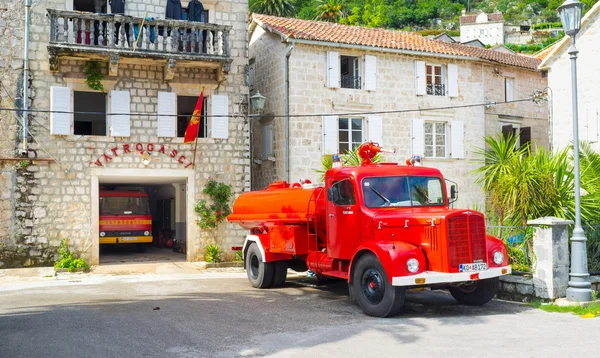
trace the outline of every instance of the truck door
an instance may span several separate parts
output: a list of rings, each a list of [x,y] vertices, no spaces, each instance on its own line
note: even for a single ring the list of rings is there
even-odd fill
[[[356,188],[352,181],[348,178],[329,178],[327,185],[328,189],[327,214],[327,255],[334,258],[349,259],[353,250],[360,238],[360,212],[357,197]]]

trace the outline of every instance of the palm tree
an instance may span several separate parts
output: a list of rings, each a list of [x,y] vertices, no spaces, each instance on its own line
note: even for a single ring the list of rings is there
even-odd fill
[[[341,155],[341,163],[345,166],[361,166],[362,159],[358,153],[359,146],[355,146],[352,151],[347,151]],[[321,157],[321,167],[318,169],[313,169],[320,174],[319,181],[322,182],[324,181],[325,173],[333,167],[332,156],[331,154],[326,154]],[[372,162],[375,163],[383,162],[385,160],[380,152],[372,158]]]
[[[345,17],[345,8],[344,4],[342,0],[319,0],[319,4],[316,9],[318,14],[315,19],[317,20],[333,22],[338,22],[341,18]]]
[[[296,11],[293,0],[249,0],[249,10],[254,13],[264,14],[269,15],[283,17],[295,17]]]

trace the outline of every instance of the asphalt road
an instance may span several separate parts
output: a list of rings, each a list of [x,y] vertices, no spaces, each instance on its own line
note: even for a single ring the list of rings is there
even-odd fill
[[[311,278],[294,277],[281,289],[253,290],[241,273],[217,273],[178,276],[158,275],[116,276],[0,286],[0,357],[225,357],[248,356],[305,357],[554,357],[562,356],[599,357],[600,318],[584,319],[568,314],[548,313],[523,305],[495,300],[482,307],[460,306],[445,292],[419,292],[409,294],[406,306],[399,316],[387,319],[376,319],[364,315],[356,303],[350,301],[344,282],[318,287]]]

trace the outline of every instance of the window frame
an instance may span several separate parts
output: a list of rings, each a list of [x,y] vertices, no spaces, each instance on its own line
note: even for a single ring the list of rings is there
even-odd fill
[[[201,131],[198,131],[198,139],[209,138],[208,123],[208,96],[203,96],[203,101],[201,117],[201,125],[204,119],[203,125],[204,124],[203,128],[204,132],[202,137],[201,135],[200,137]],[[174,138],[184,138],[185,130],[183,131],[184,135],[179,136],[179,120],[180,116],[184,116],[184,114],[180,114],[179,103],[179,97],[185,97],[196,98],[196,102],[199,96],[194,96],[182,95],[176,94],[176,98],[175,109],[176,117],[175,130],[176,134]],[[190,113],[189,118],[185,118],[186,122],[185,126],[186,130],[191,118],[191,114]]]
[[[445,66],[441,64],[425,63],[425,82],[426,94],[430,96],[446,96],[446,73]],[[440,74],[438,75],[435,74],[435,68],[440,68]],[[440,83],[436,85],[435,81],[436,77],[440,79]],[[441,86],[437,92],[433,86],[435,86]],[[428,69],[431,69],[431,73],[428,73]]]
[[[348,116],[346,117],[338,117],[337,121],[338,125],[337,135],[338,135],[337,145],[339,153],[344,153],[347,151],[352,151],[355,147],[351,145],[354,143],[358,146],[364,142],[365,134],[365,126],[366,122],[364,117],[358,117]],[[356,142],[352,141],[352,135],[354,131],[352,123],[354,119],[361,120],[361,126],[360,130],[361,136],[360,141]],[[341,142],[340,138],[340,134],[345,130],[348,134],[348,141]],[[348,129],[340,129],[340,120],[348,120]],[[341,150],[342,143],[346,143],[348,148]]]
[[[252,91],[254,88],[254,76],[256,69],[256,64],[255,59],[250,59],[248,69],[248,86],[250,91]]]
[[[339,64],[340,88],[349,89],[363,89],[363,83],[362,83],[364,79],[363,70],[361,63],[364,62],[364,56],[359,56],[345,55],[339,54]],[[348,75],[352,76],[352,86],[344,86],[344,76],[348,76]],[[348,63],[348,74],[346,75],[343,74],[343,63],[346,59]]]
[[[108,92],[91,91],[81,90],[77,90],[71,89],[72,97],[72,108],[71,106],[73,112],[71,117],[72,125],[72,129],[71,134],[81,136],[90,136],[107,137],[111,134],[109,132],[110,128],[109,117],[108,115],[111,110],[109,107],[110,100],[109,95],[110,91]],[[77,93],[87,93],[96,95],[103,96],[104,100],[104,112],[105,134],[93,134],[93,128],[91,133],[77,133],[76,126],[76,122],[87,122],[85,121],[77,120],[77,117],[82,115],[89,116],[95,116],[97,115],[85,114],[78,114],[79,110],[76,109],[76,99]]]
[[[427,158],[444,159],[448,158],[448,121],[423,120],[423,155]],[[438,134],[436,130],[436,124],[442,124],[444,129],[444,141],[443,145],[436,145],[436,137]],[[426,142],[429,134],[432,138],[432,144],[428,146],[432,147],[432,155],[427,155],[427,149],[428,145]],[[441,147],[443,146],[444,152],[444,156],[437,156],[437,148]],[[432,132],[430,133],[427,132],[427,124],[432,124]]]

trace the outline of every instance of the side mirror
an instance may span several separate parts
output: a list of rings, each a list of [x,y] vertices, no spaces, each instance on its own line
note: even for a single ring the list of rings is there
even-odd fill
[[[457,198],[457,194],[456,185],[451,185],[450,190],[450,197],[452,200],[456,200]]]
[[[335,202],[338,198],[338,193],[335,186],[331,186],[327,191],[327,197],[328,201],[333,202]]]
[[[444,179],[451,184],[450,187],[449,203],[450,204],[454,203],[458,198],[458,184],[455,182],[451,180],[447,179]]]

